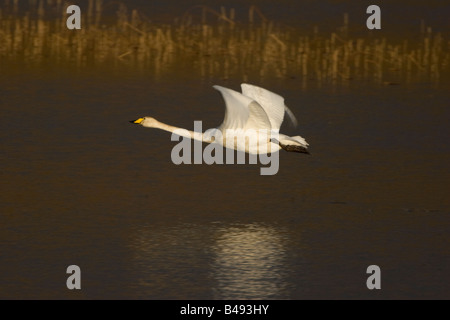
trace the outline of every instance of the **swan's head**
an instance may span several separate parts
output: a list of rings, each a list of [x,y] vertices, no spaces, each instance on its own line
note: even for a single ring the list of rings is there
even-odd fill
[[[158,123],[159,122],[155,119],[151,117],[145,117],[141,118],[138,118],[140,119],[129,121],[132,123],[141,125],[145,127],[156,127]]]

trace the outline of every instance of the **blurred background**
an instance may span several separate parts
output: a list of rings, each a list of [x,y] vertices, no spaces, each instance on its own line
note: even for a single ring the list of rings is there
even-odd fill
[[[381,9],[381,30],[366,29],[368,1],[113,1],[80,1],[82,30],[66,30],[67,1],[0,1],[0,154],[2,166],[0,172],[0,299],[394,299],[449,299],[449,176],[450,151],[449,142],[449,6],[441,1],[377,1]],[[224,116],[224,103],[214,84],[237,90],[243,81],[280,93],[299,120],[298,128],[283,124],[281,133],[303,136],[310,144],[311,156],[280,151],[280,170],[275,176],[260,176],[260,165],[173,165],[170,155],[174,144],[167,132],[134,126],[127,121],[150,115],[163,122],[192,130],[194,120],[203,120],[203,129],[219,126]],[[73,263],[81,268],[82,291],[71,291],[66,288],[66,268]],[[381,267],[382,290],[367,290],[367,266],[375,264]]]

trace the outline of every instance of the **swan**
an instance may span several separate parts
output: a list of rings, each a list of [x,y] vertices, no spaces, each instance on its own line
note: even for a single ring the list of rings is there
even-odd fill
[[[279,151],[281,149],[291,152],[309,154],[307,141],[300,136],[289,136],[279,133],[285,112],[295,126],[297,121],[293,113],[284,103],[283,97],[266,89],[245,83],[241,85],[242,93],[217,85],[212,86],[221,93],[226,105],[224,121],[218,128],[208,130],[204,133],[187,130],[169,125],[147,116],[129,122],[151,128],[157,128],[192,139],[208,143],[219,143],[226,147],[230,147],[226,140],[230,131],[235,140],[231,145],[231,148],[253,154],[261,154]],[[241,143],[236,142],[243,135],[249,138]]]

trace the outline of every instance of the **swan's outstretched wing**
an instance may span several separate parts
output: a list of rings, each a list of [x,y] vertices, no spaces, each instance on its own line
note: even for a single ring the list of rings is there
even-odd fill
[[[263,107],[257,102],[253,100],[253,99],[238,92],[221,86],[216,85],[212,87],[219,91],[220,91],[225,101],[226,107],[225,118],[220,128],[221,130],[228,129],[252,129],[256,130],[261,129],[271,129],[271,123],[267,114]]]
[[[289,108],[285,106],[283,97],[268,90],[263,88],[248,84],[243,83],[241,86],[243,95],[244,95],[254,100],[260,104],[264,109],[268,116],[271,123],[272,129],[279,131],[281,125],[283,121],[285,111],[287,113],[290,119],[295,127],[297,125],[297,121],[294,115]]]

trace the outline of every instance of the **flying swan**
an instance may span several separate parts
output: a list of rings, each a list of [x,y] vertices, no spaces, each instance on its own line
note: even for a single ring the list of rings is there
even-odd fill
[[[252,154],[260,154],[274,152],[283,149],[290,152],[295,152],[309,154],[308,149],[308,143],[300,136],[294,136],[292,137],[279,133],[279,130],[284,118],[285,112],[295,126],[297,121],[294,115],[284,103],[284,98],[268,90],[249,84],[241,84],[242,93],[223,87],[216,85],[212,87],[221,92],[225,101],[226,107],[224,121],[218,128],[208,130],[204,133],[191,131],[179,128],[162,123],[151,117],[144,117],[129,122],[151,128],[157,128],[193,139],[208,143],[218,143],[226,147],[229,147]],[[227,144],[226,138],[232,136],[235,141]],[[238,138],[245,134],[244,141]],[[231,131],[232,135],[228,135]]]

